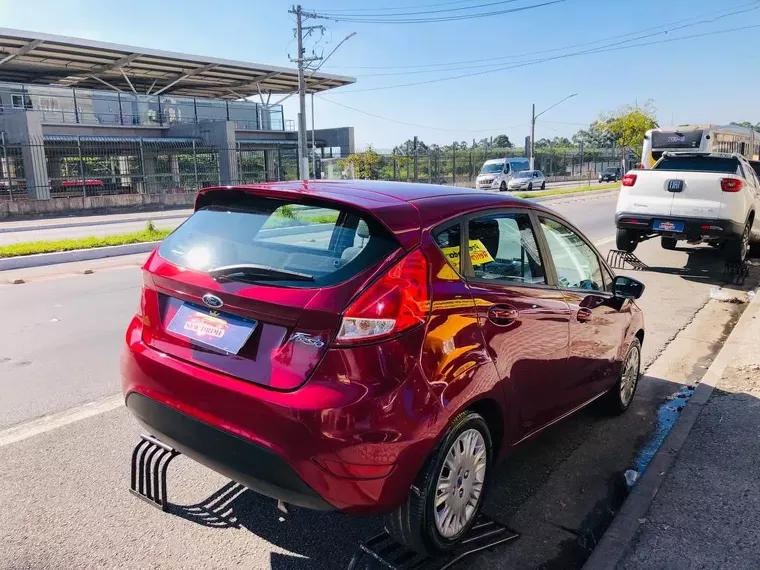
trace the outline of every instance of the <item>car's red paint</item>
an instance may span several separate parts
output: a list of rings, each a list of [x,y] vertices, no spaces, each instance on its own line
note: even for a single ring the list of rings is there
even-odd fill
[[[129,325],[122,362],[122,385],[125,396],[138,393],[213,427],[275,452],[322,498],[336,508],[356,515],[391,511],[403,501],[422,466],[456,414],[474,406],[485,415],[503,458],[517,443],[610,389],[628,344],[644,325],[637,305],[604,294],[570,295],[552,286],[528,287],[467,284],[448,264],[433,240],[432,231],[441,222],[493,207],[545,211],[542,206],[493,193],[431,185],[312,181],[240,186],[231,191],[275,197],[319,199],[347,204],[370,213],[394,234],[401,247],[384,260],[340,284],[320,289],[289,288],[216,281],[204,273],[181,269],[154,253],[144,266],[144,291],[142,308]],[[408,252],[419,247],[430,265],[430,312],[426,323],[387,340],[348,347],[332,345],[342,314],[353,298]],[[207,291],[219,296],[231,312],[261,321],[259,354],[243,358],[202,349],[167,333],[164,326],[172,308],[160,311],[161,299],[173,298],[196,302]],[[521,321],[512,327],[495,327],[488,321],[488,309],[504,303],[522,310]],[[291,333],[297,330],[323,340],[322,348],[293,342]],[[200,208],[229,187],[201,190],[195,206]],[[578,324],[578,308],[590,311],[590,322]]]

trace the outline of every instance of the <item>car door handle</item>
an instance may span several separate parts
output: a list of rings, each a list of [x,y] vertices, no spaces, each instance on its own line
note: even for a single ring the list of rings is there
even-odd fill
[[[514,307],[507,305],[493,305],[488,312],[488,319],[494,324],[498,326],[508,326],[519,320],[519,311]]]
[[[587,308],[579,308],[576,314],[577,321],[581,323],[585,323],[591,321],[593,317],[593,314],[591,310]]]

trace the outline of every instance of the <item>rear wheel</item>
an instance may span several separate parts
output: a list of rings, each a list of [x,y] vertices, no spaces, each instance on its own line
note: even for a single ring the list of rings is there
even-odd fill
[[[675,250],[677,245],[677,240],[674,238],[662,236],[661,239],[661,245],[663,249],[670,250]]]
[[[541,190],[545,190],[546,188],[546,182],[543,182],[540,188]]]
[[[532,191],[533,190],[533,186],[530,182],[527,188],[528,191]]]
[[[613,387],[603,397],[599,399],[597,405],[598,409],[604,413],[611,415],[619,415],[626,411],[630,406],[637,388],[640,376],[641,344],[637,337],[635,338],[630,345],[622,364],[620,373],[617,381]]]
[[[502,181],[499,188],[500,191],[503,192],[507,190],[507,186],[505,182],[503,181]]]
[[[489,430],[483,416],[468,410],[456,417],[443,440],[428,459],[404,503],[394,512],[385,516],[385,526],[390,535],[398,542],[420,553],[434,555],[445,553],[456,545],[467,533],[474,523],[481,508],[492,463],[492,442]]]
[[[638,244],[638,240],[636,239],[636,235],[632,230],[621,228],[617,229],[616,242],[617,249],[627,252],[633,252],[636,248]]]
[[[733,238],[725,242],[724,252],[725,260],[729,262],[741,262],[745,260],[749,249],[749,241],[752,223],[752,220],[749,220],[746,225],[741,236],[737,238]]]

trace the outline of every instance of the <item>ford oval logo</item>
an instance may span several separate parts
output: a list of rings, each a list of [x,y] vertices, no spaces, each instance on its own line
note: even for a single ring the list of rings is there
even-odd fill
[[[218,297],[214,295],[207,293],[202,298],[203,303],[208,306],[212,308],[219,308],[223,306],[223,301]]]

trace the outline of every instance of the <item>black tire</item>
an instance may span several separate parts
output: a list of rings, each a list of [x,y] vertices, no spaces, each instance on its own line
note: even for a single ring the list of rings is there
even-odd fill
[[[631,230],[622,228],[618,228],[616,236],[616,246],[618,250],[620,250],[631,253],[635,250],[638,244],[635,233]]]
[[[723,249],[725,261],[734,263],[743,262],[746,258],[749,248],[749,241],[752,224],[752,220],[749,220],[745,226],[742,236],[725,241],[724,251]]]
[[[533,186],[530,182],[527,188],[528,191],[532,191],[533,190]]]
[[[500,191],[503,192],[507,190],[507,186],[505,182],[503,181],[502,181],[499,188]]]
[[[596,403],[596,409],[601,413],[608,415],[619,415],[625,412],[630,406],[633,400],[639,381],[641,373],[641,344],[638,338],[634,338],[627,351],[624,359],[621,364],[621,368],[614,386],[603,396]],[[632,390],[624,392],[622,389],[623,383],[626,382],[627,364],[632,355],[633,351],[636,351],[636,360]]]
[[[546,188],[546,182],[543,182],[540,188],[541,190],[545,190]]]
[[[489,429],[483,417],[473,411],[465,411],[455,418],[443,439],[431,454],[417,478],[404,503],[392,513],[385,516],[385,527],[393,539],[418,553],[430,555],[439,555],[451,550],[473,525],[483,504],[488,487],[493,463],[492,441]],[[439,532],[435,520],[436,485],[448,453],[461,434],[470,429],[479,431],[485,443],[486,465],[485,478],[477,504],[468,522],[456,536],[447,539]]]
[[[661,248],[668,250],[675,250],[677,246],[677,240],[674,238],[663,236],[661,238]]]

